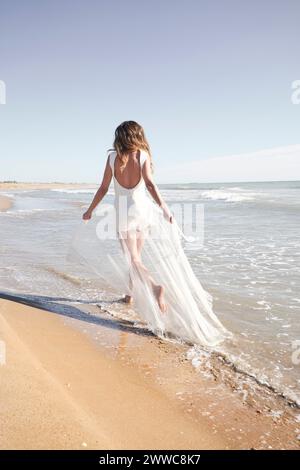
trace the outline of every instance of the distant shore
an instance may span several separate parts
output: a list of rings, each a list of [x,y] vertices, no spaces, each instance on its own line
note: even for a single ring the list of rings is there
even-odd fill
[[[53,189],[58,188],[73,189],[90,187],[93,188],[98,185],[95,183],[65,183],[55,182],[51,183],[29,182],[0,182],[0,190],[11,190],[16,189],[14,190],[39,189]]]

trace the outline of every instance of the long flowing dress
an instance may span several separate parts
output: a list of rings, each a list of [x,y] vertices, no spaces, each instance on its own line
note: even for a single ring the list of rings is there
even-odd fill
[[[115,161],[117,154],[114,150],[109,155],[109,162],[112,170],[114,186],[114,205],[100,203],[91,221],[82,227],[72,241],[74,251],[116,292],[130,294],[133,298],[133,305],[138,314],[155,334],[211,347],[227,338],[230,334],[213,312],[211,295],[204,289],[194,273],[181,244],[182,233],[176,222],[171,223],[164,217],[161,208],[149,197],[142,173],[142,168],[147,158],[146,151],[140,150],[140,179],[137,185],[129,189],[119,183],[115,175]],[[137,235],[142,239],[143,245],[139,263],[130,250],[130,244],[127,240]],[[153,279],[157,285],[164,285],[164,299],[168,310],[162,313],[153,289]]]

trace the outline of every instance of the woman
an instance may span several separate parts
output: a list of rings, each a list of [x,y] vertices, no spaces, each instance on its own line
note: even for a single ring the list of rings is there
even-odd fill
[[[143,129],[136,121],[125,121],[117,127],[112,151],[109,152],[102,182],[88,209],[83,215],[84,220],[91,219],[93,212],[107,192],[113,178],[115,193],[114,205],[116,221],[116,231],[123,255],[123,261],[114,255],[101,256],[101,240],[97,249],[102,265],[106,268],[110,265],[114,274],[114,287],[124,285],[127,291],[123,300],[128,303],[133,303],[152,331],[163,336],[169,336],[210,346],[224,339],[229,334],[212,311],[212,298],[203,288],[194,274],[180,243],[180,231],[169,209],[163,200],[153,179],[151,152]],[[147,195],[147,190],[152,198]]]
[[[145,210],[148,205],[148,201],[146,197],[145,188],[149,191],[155,202],[161,207],[166,218],[172,223],[172,215],[161,197],[152,177],[152,164],[149,146],[144,134],[143,128],[137,123],[133,121],[124,121],[115,131],[114,151],[110,153],[107,160],[102,183],[95,196],[89,208],[83,215],[83,220],[89,220],[94,210],[106,194],[114,176],[115,193],[116,197],[117,233],[124,252],[130,254],[131,262],[137,273],[147,277],[151,284],[159,306],[162,312],[166,312],[166,305],[164,299],[164,287],[156,283],[142,262],[141,257],[147,225],[145,217]],[[120,212],[120,200],[122,196],[127,197],[127,211]],[[132,295],[127,294],[123,300],[128,303],[132,303]],[[132,285],[132,279],[129,284]]]

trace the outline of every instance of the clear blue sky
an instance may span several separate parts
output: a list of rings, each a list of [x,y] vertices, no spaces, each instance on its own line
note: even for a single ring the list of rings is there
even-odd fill
[[[25,0],[0,0],[0,80],[5,81],[7,89],[6,105],[0,105],[0,180],[6,179],[50,181],[100,181],[107,148],[112,146],[114,128],[124,120],[136,120],[142,124],[151,145],[158,182],[181,181],[181,167],[185,166],[184,181],[201,181],[206,159],[231,155],[242,155],[266,149],[300,144],[300,105],[291,104],[291,83],[300,78],[300,0],[150,0]],[[241,175],[235,173],[236,179],[247,179],[241,166]],[[195,170],[195,161],[200,163],[199,174]],[[227,167],[226,179],[231,179]],[[189,162],[193,162],[189,173]],[[278,167],[278,180],[281,173]]]

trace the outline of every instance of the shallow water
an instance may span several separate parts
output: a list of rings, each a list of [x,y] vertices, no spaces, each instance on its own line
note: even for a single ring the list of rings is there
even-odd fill
[[[234,332],[234,340],[222,346],[222,350],[238,369],[271,386],[291,399],[300,402],[300,367],[297,363],[296,342],[300,340],[300,324],[298,319],[300,312],[300,182],[169,185],[161,186],[162,194],[169,204],[196,202],[204,205],[204,244],[187,244],[185,248],[190,261],[204,288],[212,294],[214,299],[214,309],[226,327]],[[5,191],[1,193],[14,196],[14,205],[7,213],[0,213],[1,248],[0,291],[66,298],[79,302],[88,301],[97,304],[112,296],[99,278],[82,266],[78,268],[66,258],[72,236],[81,223],[81,214],[96,190],[92,188],[77,190]],[[119,316],[130,315],[119,303],[111,303],[110,308]],[[112,202],[114,192],[110,191],[104,202]],[[195,354],[202,358],[201,351],[193,351],[192,360],[197,361]]]

